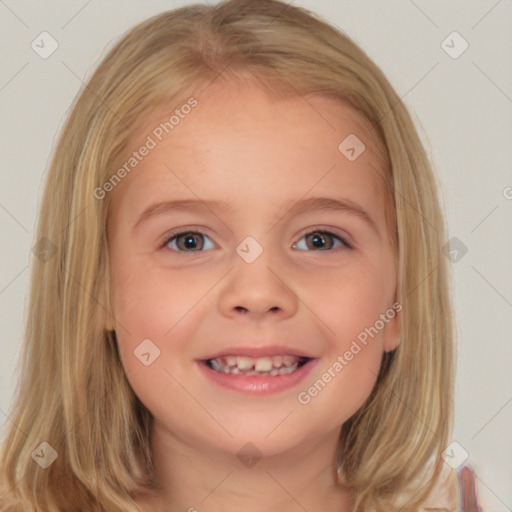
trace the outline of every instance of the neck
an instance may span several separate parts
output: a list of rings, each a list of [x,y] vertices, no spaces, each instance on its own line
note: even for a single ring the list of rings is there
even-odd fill
[[[300,511],[351,512],[352,496],[348,490],[336,483],[336,458],[339,430],[333,431],[329,436],[317,439],[287,452],[267,457],[261,457],[257,450],[248,446],[234,454],[219,450],[209,445],[193,446],[176,437],[154,421],[151,439],[154,465],[160,487],[154,497],[140,500],[143,510],[174,512],[183,511],[193,512],[203,510],[211,512],[223,512],[242,509],[246,512],[296,512]]]

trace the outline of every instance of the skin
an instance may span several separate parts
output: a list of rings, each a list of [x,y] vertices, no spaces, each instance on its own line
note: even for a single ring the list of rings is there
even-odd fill
[[[116,329],[121,358],[131,387],[153,416],[152,447],[155,465],[162,487],[156,497],[140,496],[136,500],[144,510],[189,510],[266,512],[331,511],[349,510],[353,498],[345,488],[335,486],[336,449],[341,426],[364,403],[375,383],[383,353],[397,347],[399,331],[399,313],[305,406],[296,399],[299,392],[306,390],[348,349],[361,331],[371,326],[395,303],[396,270],[385,222],[386,202],[378,172],[380,159],[362,119],[341,101],[320,97],[268,100],[260,86],[227,83],[209,87],[196,96],[199,105],[174,128],[113,191],[113,202],[107,225],[112,265],[113,324],[105,327]],[[296,387],[267,396],[252,396],[213,385],[199,372],[196,362],[227,346],[282,344],[299,348],[319,358],[310,375]],[[377,228],[348,212],[312,212],[283,217],[283,203],[315,195],[351,199],[367,211]],[[154,202],[182,199],[223,200],[233,205],[231,213],[213,210],[168,212],[134,226],[142,212]],[[352,163],[338,149],[338,144],[353,132],[366,144],[366,150]],[[264,250],[253,263],[246,263],[235,250],[247,236],[252,236]],[[145,338],[160,348],[160,356],[147,367],[132,353]],[[197,251],[188,250],[183,237],[161,248],[174,228],[204,233],[196,238]],[[130,152],[140,147],[153,128],[169,116],[160,111],[132,140]],[[262,455],[255,465],[247,468],[236,455],[250,441]],[[306,233],[311,229],[330,231],[319,251]],[[348,250],[336,236],[344,238],[354,247]]]

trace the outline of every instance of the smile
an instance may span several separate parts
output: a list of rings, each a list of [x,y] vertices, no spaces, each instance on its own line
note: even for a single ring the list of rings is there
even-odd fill
[[[255,358],[253,357],[228,355],[221,357],[207,360],[206,363],[212,370],[235,375],[242,374],[249,376],[260,375],[274,376],[287,374],[295,371],[308,362],[309,358],[290,355],[281,355]]]
[[[196,362],[201,374],[210,382],[221,388],[252,395],[265,395],[275,393],[296,387],[303,381],[315,365],[319,359],[292,355],[282,355],[257,357],[225,355]]]

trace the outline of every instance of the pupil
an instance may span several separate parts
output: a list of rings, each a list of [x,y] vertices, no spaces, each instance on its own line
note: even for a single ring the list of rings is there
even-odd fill
[[[315,234],[313,237],[313,243],[315,247],[320,247],[322,243],[326,243],[325,242],[322,235],[318,234]]]
[[[196,236],[192,234],[188,234],[188,235],[184,237],[184,239],[185,247],[188,249],[194,249],[195,247],[196,239],[195,241]]]

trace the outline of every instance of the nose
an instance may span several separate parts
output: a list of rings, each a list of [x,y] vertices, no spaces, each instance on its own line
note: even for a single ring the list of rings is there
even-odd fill
[[[270,251],[264,251],[253,263],[248,263],[236,255],[234,259],[234,266],[223,281],[223,285],[219,299],[219,307],[222,313],[227,316],[248,315],[256,317],[267,316],[267,313],[284,318],[292,316],[297,312],[299,299],[293,289],[293,279],[291,273],[270,256]]]

